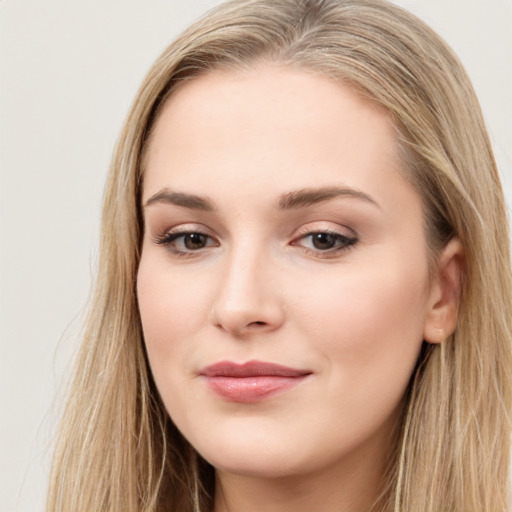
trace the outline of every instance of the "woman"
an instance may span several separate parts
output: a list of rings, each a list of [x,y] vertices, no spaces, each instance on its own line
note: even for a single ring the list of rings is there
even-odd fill
[[[56,453],[48,510],[167,510],[186,511],[267,510],[506,511],[511,399],[510,267],[504,202],[491,150],[475,95],[460,64],[440,38],[409,13],[381,1],[256,0],[225,3],[185,32],[154,64],[138,93],[115,152],[105,195],[100,272]]]

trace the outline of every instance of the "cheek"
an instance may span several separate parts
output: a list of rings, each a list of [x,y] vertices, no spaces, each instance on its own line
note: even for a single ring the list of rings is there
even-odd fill
[[[363,384],[380,381],[384,384],[388,377],[399,379],[401,383],[408,380],[417,358],[422,342],[422,335],[428,295],[426,272],[421,269],[408,268],[404,265],[388,265],[383,273],[380,266],[371,268],[367,266],[330,276],[329,280],[315,279],[308,283],[308,293],[301,295],[301,313],[297,316],[302,322],[301,330],[309,332],[311,338],[316,340],[316,347],[324,356],[331,366],[342,370],[337,373],[337,379],[353,379]]]
[[[323,388],[330,399],[331,407],[326,408],[326,421],[338,425],[340,432],[351,432],[355,439],[363,438],[395,416],[409,382],[417,360],[422,343],[422,332],[426,298],[424,282],[412,273],[404,274],[402,268],[387,270],[386,276],[367,269],[360,273],[352,268],[350,273],[331,280],[328,287],[320,287],[318,280],[310,285],[310,292],[304,298],[301,330],[309,333],[309,339],[314,340],[315,348],[322,357]]]
[[[194,377],[194,365],[197,360],[195,342],[197,335],[204,327],[204,319],[208,317],[209,309],[206,303],[207,288],[205,279],[194,279],[186,272],[172,271],[164,258],[156,257],[150,252],[141,258],[137,279],[137,294],[145,344],[152,375],[160,395],[167,410],[175,422],[188,432],[188,412],[191,403],[196,401],[195,390],[188,385]]]
[[[192,279],[187,273],[170,271],[169,264],[161,263],[158,258],[147,257],[143,255],[139,268],[137,280],[137,292],[139,308],[146,345],[151,362],[159,360],[161,356],[170,355],[176,356],[179,351],[185,344],[186,340],[204,324],[204,317],[208,318],[209,310],[207,300],[208,287],[205,279]]]

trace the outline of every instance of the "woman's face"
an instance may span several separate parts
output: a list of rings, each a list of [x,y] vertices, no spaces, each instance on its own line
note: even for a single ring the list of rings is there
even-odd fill
[[[138,279],[138,297],[146,347],[153,376],[164,403],[176,426],[205,459],[225,473],[271,477],[299,474],[384,458],[402,399],[416,361],[436,298],[429,281],[421,199],[401,173],[394,130],[386,113],[359,99],[349,88],[319,75],[263,64],[251,71],[215,71],[189,82],[173,95],[158,118],[147,155],[143,185],[144,237]]]

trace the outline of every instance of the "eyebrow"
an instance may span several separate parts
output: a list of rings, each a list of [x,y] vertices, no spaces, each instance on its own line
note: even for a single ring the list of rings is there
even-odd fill
[[[281,210],[286,210],[305,207],[313,205],[340,197],[355,198],[366,202],[380,208],[379,204],[369,195],[361,191],[347,187],[324,187],[320,188],[306,188],[284,194],[279,200],[276,207]]]
[[[164,188],[149,198],[143,206],[146,207],[158,203],[170,204],[185,207],[191,209],[212,212],[216,210],[212,200],[206,197],[197,196],[197,195],[172,191],[166,188]]]
[[[284,194],[280,197],[276,204],[277,209],[282,210],[296,209],[310,206],[341,197],[353,198],[361,200],[380,208],[379,204],[369,195],[361,191],[346,187],[323,187],[319,188],[307,188],[301,189]],[[164,188],[149,198],[143,206],[146,207],[159,203],[170,204],[196,210],[211,212],[217,211],[214,203],[210,198],[187,193],[173,191],[167,188]]]

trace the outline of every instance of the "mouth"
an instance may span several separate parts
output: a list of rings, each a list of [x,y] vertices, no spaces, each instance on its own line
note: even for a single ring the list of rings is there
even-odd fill
[[[288,390],[298,385],[314,372],[310,370],[298,369],[267,362],[251,361],[241,364],[228,361],[222,361],[201,369],[200,376],[204,378],[209,389],[215,394],[228,401],[242,403],[255,403]]]

